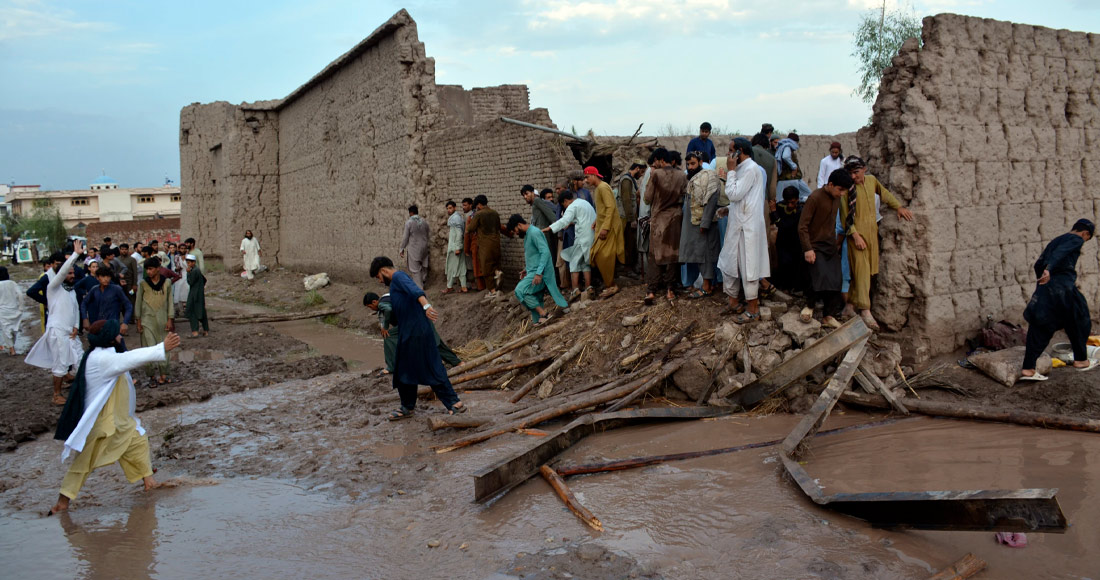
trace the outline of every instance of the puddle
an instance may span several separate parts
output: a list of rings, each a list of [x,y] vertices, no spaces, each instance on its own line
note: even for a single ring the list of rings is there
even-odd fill
[[[226,356],[223,352],[209,349],[188,349],[190,350],[174,351],[169,353],[171,361],[176,362],[215,361],[225,360]]]
[[[344,359],[348,365],[349,370],[370,369],[385,365],[382,342],[379,338],[340,328],[312,319],[271,323],[279,333],[299,340],[309,345],[312,352],[324,355],[337,355]]]

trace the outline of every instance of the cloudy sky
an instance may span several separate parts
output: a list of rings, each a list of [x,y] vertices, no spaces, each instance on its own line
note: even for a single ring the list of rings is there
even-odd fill
[[[812,134],[854,130],[868,121],[869,107],[850,95],[859,77],[850,42],[859,16],[877,0],[789,0],[779,3],[732,0],[508,0],[494,1],[386,0],[232,1],[108,0],[100,1],[0,0],[0,183],[38,184],[51,189],[83,188],[104,171],[125,186],[152,186],[179,179],[178,122],[180,108],[192,102],[239,102],[283,97],[404,6],[418,23],[420,38],[437,64],[437,82],[472,87],[523,82],[530,87],[532,106],[548,108],[559,127],[603,134],[630,134],[643,121],[645,134],[681,132],[705,119],[728,131],[752,131],[762,121]],[[947,11],[1061,28],[1100,32],[1100,0],[902,0],[919,17]]]

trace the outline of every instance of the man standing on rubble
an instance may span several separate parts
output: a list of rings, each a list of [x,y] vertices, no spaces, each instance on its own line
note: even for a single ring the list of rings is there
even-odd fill
[[[398,391],[402,405],[390,414],[391,421],[412,417],[417,403],[417,387],[421,384],[429,385],[450,414],[462,413],[467,410],[453,389],[442,363],[436,341],[437,336],[431,323],[438,319],[438,314],[429,302],[423,292],[406,273],[396,270],[388,257],[380,256],[373,258],[369,274],[390,288],[390,301],[397,324],[401,330],[397,346],[393,374],[393,385]],[[483,198],[479,196],[479,207]]]
[[[448,294],[452,292],[455,281],[459,283],[462,293],[468,293],[466,278],[466,261],[463,255],[465,225],[466,221],[462,213],[458,211],[455,202],[450,200],[444,205],[448,216],[447,224],[448,228],[448,241],[445,259],[445,272],[447,280],[447,286],[443,293]]]
[[[837,169],[828,177],[825,186],[813,192],[804,206],[798,224],[798,237],[804,254],[804,258],[810,269],[811,291],[807,293],[807,308],[811,317],[817,297],[823,300],[823,325],[838,329],[841,325],[837,318],[845,305],[841,293],[842,286],[841,255],[835,226],[841,198],[845,196],[854,183],[848,172],[843,169]],[[802,314],[802,322],[809,322],[805,309]]]
[[[407,267],[410,275],[420,288],[424,288],[428,273],[429,263],[429,225],[418,214],[418,206],[414,204],[408,207],[409,217],[404,225],[402,240],[400,246],[400,255],[407,259]]]
[[[880,196],[882,201],[897,212],[899,218],[908,221],[914,220],[912,213],[901,206],[900,202],[873,175],[867,175],[865,162],[860,157],[850,156],[845,161],[845,168],[851,176],[855,185],[841,200],[840,217],[844,234],[849,239],[848,250],[851,273],[851,281],[849,289],[849,300],[869,328],[876,331],[880,328],[870,311],[870,291],[871,277],[878,274],[879,266],[878,224],[876,218],[875,195]]]
[[[841,144],[835,141],[830,144],[829,154],[821,160],[817,180],[817,188],[824,188],[828,182],[830,176],[835,170],[843,168],[844,162]]]
[[[501,247],[501,226],[499,213],[489,207],[487,197],[482,194],[475,197],[475,204],[477,211],[467,226],[467,231],[475,233],[477,237],[477,253],[475,257],[480,268],[480,275],[485,278],[485,283],[489,291],[487,298],[491,299],[496,298],[498,288],[503,273],[500,269]]]
[[[594,166],[589,166],[584,169],[587,184],[595,193],[597,219],[595,225],[596,238],[591,249],[591,262],[599,271],[605,287],[599,298],[607,298],[620,291],[614,281],[616,262],[625,264],[625,247],[623,239],[623,226],[615,198],[610,186],[603,181],[603,177]]]
[[[568,264],[572,288],[569,298],[571,300],[581,294],[581,276],[583,272],[585,291],[590,293],[592,289],[591,282],[591,251],[595,238],[594,227],[598,218],[595,209],[583,199],[576,199],[573,191],[567,189],[560,194],[559,203],[563,209],[562,217],[541,231],[547,234],[562,232],[572,225],[575,226],[576,236],[572,245],[562,250],[560,258]]]
[[[639,189],[638,180],[646,170],[646,165],[640,160],[635,160],[627,171],[621,174],[613,183],[613,187],[617,188],[619,200],[623,210],[623,232],[626,257],[626,267],[628,272],[637,273],[639,268],[637,242],[638,200]]]
[[[687,267],[689,284],[701,274],[703,279],[702,291],[692,288],[690,298],[700,298],[711,295],[716,274],[716,265],[721,249],[717,215],[721,182],[716,172],[703,167],[705,154],[697,151],[687,153],[687,168],[688,188],[685,207],[689,213],[682,221],[679,255],[679,260]]]
[[[554,302],[563,310],[567,309],[568,304],[558,289],[554,275],[555,271],[546,235],[538,228],[531,228],[519,214],[515,214],[510,217],[506,229],[510,235],[519,235],[524,238],[525,274],[514,290],[515,296],[530,313],[534,324],[540,326],[551,319],[543,306],[543,293],[549,293]]]
[[[752,159],[752,145],[746,138],[738,137],[731,142],[727,162],[728,173],[725,189],[726,196],[729,200],[729,219],[724,242],[718,262],[718,268],[722,271],[724,290],[730,301],[730,311],[738,315],[734,322],[742,324],[756,320],[759,316],[759,297],[762,280],[770,275],[770,262],[768,252],[767,233],[764,215],[766,176],[763,171]],[[743,289],[746,303],[737,303],[740,288]]]
[[[1073,367],[1081,371],[1096,369],[1100,362],[1087,356],[1087,342],[1091,329],[1091,319],[1086,299],[1076,287],[1076,266],[1083,244],[1092,239],[1096,228],[1089,219],[1080,219],[1074,225],[1071,231],[1056,238],[1048,244],[1033,266],[1038,279],[1036,289],[1026,307],[1024,317],[1029,324],[1026,341],[1026,348],[1022,368],[1022,380],[1045,381],[1048,377],[1036,372],[1036,362],[1057,330],[1064,330],[1072,346],[1074,357]]]
[[[653,305],[657,293],[664,291],[669,302],[675,299],[675,278],[679,271],[679,250],[682,220],[681,200],[687,192],[687,179],[684,173],[673,168],[670,164],[669,152],[663,148],[657,148],[652,155],[650,176],[644,192],[644,201],[650,208],[649,225],[649,250],[647,258],[647,292],[644,304]]]

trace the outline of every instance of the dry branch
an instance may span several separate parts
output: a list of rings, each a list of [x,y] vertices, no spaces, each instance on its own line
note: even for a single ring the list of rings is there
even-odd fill
[[[468,372],[471,369],[496,359],[505,354],[558,330],[566,327],[563,321],[559,321],[529,334],[513,340],[490,352],[484,355],[463,363],[455,367],[451,368],[448,372],[448,376],[454,376]]]
[[[977,574],[986,568],[987,563],[971,553],[967,554],[947,568],[932,576],[928,580],[965,580]]]
[[[684,357],[670,362],[662,366],[660,372],[648,381],[609,407],[606,412],[614,412],[621,409],[643,395],[655,386],[672,374],[687,362],[688,358]]]
[[[528,359],[485,369],[456,376],[450,379],[452,385],[459,384],[473,380],[495,375],[541,363],[554,358],[555,353],[547,353]]]
[[[515,403],[521,399],[536,386],[540,384],[560,368],[567,362],[577,356],[584,347],[585,342],[579,341],[572,347],[558,358],[550,365],[525,384],[511,397],[510,402]]]
[[[540,466],[540,473],[561,499],[572,512],[588,526],[598,531],[603,531],[602,523],[588,509],[581,505],[564,481],[553,469],[546,465]]]

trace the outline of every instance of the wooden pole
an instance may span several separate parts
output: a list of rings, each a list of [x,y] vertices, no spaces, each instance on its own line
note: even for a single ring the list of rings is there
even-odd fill
[[[277,322],[313,318],[343,313],[345,308],[333,308],[331,309],[319,310],[303,312],[283,313],[269,313],[234,315],[220,315],[210,317],[210,320],[238,324]]]
[[[643,358],[661,349],[660,344],[651,344],[630,355],[622,358],[619,363],[620,368],[624,369],[636,363]]]
[[[599,519],[594,516],[591,511],[581,505],[560,475],[547,465],[540,466],[540,473],[569,509],[588,526],[598,531],[603,531],[603,526]]]
[[[965,580],[979,573],[987,567],[987,563],[971,553],[967,554],[950,566],[929,578],[929,580]]]
[[[672,350],[681,342],[683,338],[687,336],[694,328],[697,322],[693,320],[689,325],[673,337],[673,339],[653,358],[654,362],[661,363],[670,355]]]
[[[1100,420],[1054,414],[1000,408],[963,405],[957,403],[925,400],[912,400],[906,397],[903,404],[911,412],[934,416],[990,421],[1056,429],[1100,433]],[[891,405],[881,397],[849,392],[841,395],[840,400],[845,403],[869,407],[888,409]]]
[[[433,431],[448,428],[470,428],[479,427],[489,422],[489,418],[479,417],[469,417],[462,415],[439,415],[428,417],[429,428]]]
[[[452,385],[460,384],[466,382],[477,379],[504,373],[512,370],[526,367],[552,359],[557,354],[553,353],[547,353],[528,359],[522,361],[514,362],[460,375],[450,379]]]
[[[885,386],[873,372],[868,365],[866,359],[864,359],[857,370],[854,378],[871,394],[879,394],[888,401],[893,408],[904,415],[908,415],[909,411],[905,406],[893,393],[890,389]]]
[[[655,386],[672,374],[686,363],[689,358],[685,357],[670,362],[662,366],[660,372],[648,381],[637,388],[609,407],[605,412],[614,412],[621,409],[643,395]]]
[[[510,399],[510,403],[516,403],[535,387],[541,383],[559,369],[567,362],[577,356],[586,345],[586,341],[579,341],[558,358],[550,365],[521,387]]]
[[[697,405],[705,405],[716,388],[717,382],[717,378],[729,359],[733,355],[732,348],[735,342],[731,341],[726,347],[717,361],[715,366],[710,376],[707,384],[697,401]]]
[[[524,336],[513,340],[484,355],[465,362],[455,367],[451,368],[448,372],[448,376],[455,376],[467,372],[474,367],[490,362],[509,352],[536,340],[551,333],[566,327],[563,321],[558,321]]]

